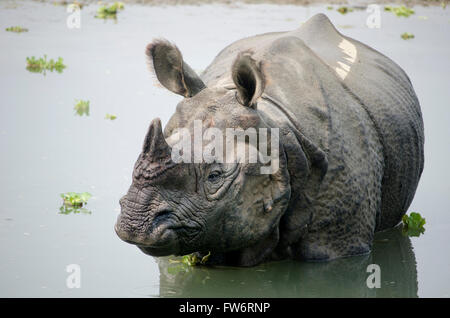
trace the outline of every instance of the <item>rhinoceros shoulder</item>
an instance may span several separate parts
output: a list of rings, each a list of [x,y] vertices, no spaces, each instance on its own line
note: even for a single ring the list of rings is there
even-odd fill
[[[411,202],[423,169],[423,149],[424,137],[422,116],[419,103],[409,78],[400,66],[382,53],[360,42],[340,33],[325,15],[319,14],[314,16],[297,29],[290,31],[261,34],[234,42],[221,51],[210,66],[201,75],[207,86],[218,86],[233,88],[231,77],[231,66],[238,53],[244,51],[251,52],[253,56],[265,69],[266,79],[272,82],[266,84],[266,93],[278,99],[285,109],[289,110],[305,130],[305,135],[316,139],[317,144],[327,149],[326,120],[316,120],[315,117],[327,119],[325,103],[321,109],[318,102],[333,92],[335,97],[328,99],[326,104],[336,109],[342,108],[341,114],[350,106],[364,109],[368,116],[368,120],[377,132],[376,137],[382,145],[380,153],[383,159],[384,173],[382,184],[382,210],[377,221],[377,229],[383,229],[394,225],[399,222]]]

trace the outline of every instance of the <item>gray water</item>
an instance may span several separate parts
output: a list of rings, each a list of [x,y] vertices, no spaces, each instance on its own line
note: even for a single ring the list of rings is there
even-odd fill
[[[67,29],[65,7],[31,1],[0,1],[0,8],[0,190],[0,297],[168,297],[172,296],[277,297],[342,297],[450,297],[450,258],[448,245],[450,236],[449,138],[450,11],[437,7],[415,7],[416,14],[408,18],[399,18],[390,13],[381,12],[381,29],[369,29],[365,23],[368,13],[359,10],[344,15],[323,6],[229,5],[177,6],[156,7],[127,4],[116,21],[94,19],[97,4],[84,7],[81,12],[81,29]],[[265,32],[291,30],[318,12],[325,12],[340,31],[373,47],[396,61],[409,75],[421,103],[425,125],[425,169],[410,211],[419,211],[427,220],[425,235],[417,238],[404,237],[397,229],[378,234],[371,254],[324,263],[311,263],[287,261],[269,263],[251,268],[178,267],[166,258],[157,260],[142,253],[134,247],[121,241],[112,229],[119,211],[118,201],[130,184],[133,165],[140,151],[145,133],[152,118],[159,117],[166,123],[180,98],[159,87],[148,73],[144,57],[144,48],[154,37],[164,37],[177,44],[189,64],[197,71],[203,70],[223,47],[239,38]],[[61,199],[58,194],[70,191],[93,193],[87,207],[92,214],[60,214]],[[51,58],[63,57],[67,68],[61,73],[34,74],[25,69],[27,56],[44,56]],[[382,285],[380,289],[369,289],[366,284],[368,264],[380,264]],[[68,264],[78,264],[81,269],[81,288],[67,288]],[[91,109],[88,117],[74,116],[75,99],[90,100]],[[6,32],[5,28],[15,25],[26,27],[30,32],[19,34]],[[400,38],[402,32],[412,32],[416,38],[406,41]],[[119,117],[114,121],[104,120],[106,112]]]

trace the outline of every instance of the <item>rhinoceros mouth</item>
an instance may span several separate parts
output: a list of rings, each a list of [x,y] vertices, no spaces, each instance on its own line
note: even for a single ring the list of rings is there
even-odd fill
[[[202,228],[198,223],[181,218],[176,212],[167,206],[161,207],[155,211],[150,211],[148,205],[135,203],[124,197],[119,201],[122,209],[115,225],[115,230],[120,239],[127,243],[135,245],[146,254],[155,256],[178,255],[186,250],[191,250],[201,238]]]
[[[175,230],[177,226],[175,221],[174,212],[166,209],[162,209],[158,211],[151,212],[144,208],[136,209],[138,206],[123,197],[120,202],[122,209],[115,225],[115,231],[119,238],[128,243],[139,246],[150,247],[160,250],[173,250],[177,245],[178,238]]]
[[[146,254],[154,256],[163,256],[175,254],[179,251],[178,244],[178,240],[177,235],[175,230],[171,228],[165,228],[159,236],[158,240],[149,244],[150,243],[140,244],[134,244],[142,251]]]
[[[145,246],[137,245],[138,248],[143,252],[148,255],[157,257],[164,256],[173,255],[177,253],[177,251],[172,248],[172,246],[157,247],[153,246]]]
[[[123,229],[119,222],[115,226],[115,230],[120,239],[127,243],[135,245],[148,254],[155,256],[161,256],[173,254],[178,251],[178,236],[176,232],[176,228],[169,224],[162,223],[156,228],[152,230],[152,232],[144,234],[137,234]]]

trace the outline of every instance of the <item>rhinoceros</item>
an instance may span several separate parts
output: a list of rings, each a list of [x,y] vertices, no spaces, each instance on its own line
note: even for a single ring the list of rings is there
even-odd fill
[[[143,148],[134,167],[132,182],[127,194],[120,199],[121,212],[114,227],[121,240],[137,245],[146,254],[157,256],[196,254],[199,258],[208,255],[208,263],[235,266],[252,266],[268,260],[293,259],[312,261],[322,261],[370,253],[375,232],[396,226],[411,204],[423,169],[424,157],[424,132],[420,105],[408,76],[395,62],[365,44],[340,34],[324,14],[318,14],[293,31],[268,33],[241,39],[229,45],[218,54],[210,65],[199,75],[184,61],[181,53],[175,45],[163,39],[156,39],[146,47],[146,55],[149,65],[160,84],[172,92],[184,96],[163,131],[160,119],[152,120],[145,138]],[[270,173],[261,173],[262,162],[226,161],[175,162],[172,149],[180,138],[180,128],[193,132],[196,121],[202,123],[202,129],[213,127],[224,132],[229,128],[245,130],[253,128],[272,130],[273,140],[278,140],[278,167]],[[250,149],[248,138],[239,142]]]

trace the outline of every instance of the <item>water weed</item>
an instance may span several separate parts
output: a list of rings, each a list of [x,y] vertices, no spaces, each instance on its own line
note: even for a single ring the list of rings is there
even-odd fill
[[[413,34],[406,32],[402,34],[401,33],[401,38],[405,40],[412,39],[415,37]]]
[[[116,19],[118,11],[124,9],[124,4],[121,2],[115,2],[109,6],[105,5],[98,8],[96,18],[103,19]]]
[[[42,73],[45,75],[47,70],[53,72],[54,70],[59,73],[61,73],[66,67],[63,62],[63,60],[60,56],[56,61],[53,59],[47,60],[47,56],[45,54],[44,57],[38,59],[33,56],[31,57],[27,57],[26,60],[27,64],[26,69],[31,72],[36,73]]]
[[[424,233],[425,231],[424,225],[426,224],[425,218],[423,218],[420,214],[420,213],[415,212],[411,212],[409,216],[405,214],[402,218],[403,226],[403,232],[405,235],[417,237]]]
[[[90,104],[90,102],[86,100],[78,100],[75,105],[74,108],[76,115],[82,116],[84,115],[89,116]]]
[[[69,207],[81,207],[86,204],[87,204],[88,200],[93,196],[90,193],[86,192],[79,193],[73,192],[66,192],[68,193],[63,193],[60,195],[63,200],[63,205]]]
[[[118,117],[115,115],[107,113],[105,116],[105,119],[110,120],[114,120]]]
[[[415,11],[402,5],[402,6],[397,7],[387,6],[384,7],[384,10],[390,12],[394,13],[397,17],[408,17],[413,14],[415,13]]]
[[[339,8],[336,10],[342,14],[346,14],[353,11],[353,9],[343,6]]]
[[[14,26],[4,29],[9,32],[20,33],[24,32],[28,32],[28,30],[29,29],[18,26]]]

